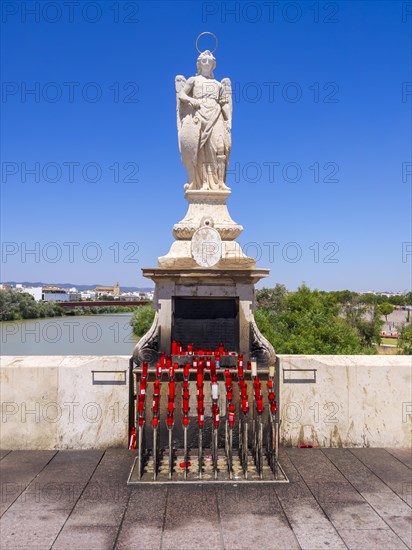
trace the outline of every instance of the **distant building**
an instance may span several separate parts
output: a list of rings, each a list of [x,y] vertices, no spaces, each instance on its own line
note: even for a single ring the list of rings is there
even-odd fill
[[[46,302],[55,301],[70,301],[70,295],[65,289],[57,287],[53,287],[49,286],[50,287],[42,287],[42,300]]]
[[[113,297],[115,299],[119,299],[120,295],[120,287],[118,281],[114,287],[102,286],[96,287],[94,290],[95,295],[96,299],[98,299],[103,296],[105,295]]]
[[[95,292],[90,290],[84,290],[80,292],[80,298],[83,300],[95,300],[96,296]]]
[[[42,299],[42,287],[25,287],[23,290],[24,292],[29,294],[33,296],[36,301],[41,301]]]

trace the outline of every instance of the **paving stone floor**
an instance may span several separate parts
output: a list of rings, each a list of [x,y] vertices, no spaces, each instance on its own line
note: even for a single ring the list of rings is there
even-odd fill
[[[135,455],[127,450],[59,451],[0,451],[1,492],[0,549],[23,549],[96,550],[104,549],[173,550],[227,549],[240,550],[344,549],[363,550],[371,549],[398,550],[412,548],[412,449],[308,449],[288,448],[281,451],[281,463],[290,480],[290,484],[227,486],[159,486],[127,487],[126,480]]]

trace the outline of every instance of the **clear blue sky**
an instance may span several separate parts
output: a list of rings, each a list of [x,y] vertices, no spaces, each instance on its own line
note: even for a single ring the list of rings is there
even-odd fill
[[[152,286],[141,274],[141,268],[157,266],[157,257],[166,254],[172,242],[172,225],[184,217],[187,206],[182,194],[186,174],[180,160],[177,141],[174,76],[195,74],[195,36],[208,29],[219,37],[215,78],[230,77],[235,91],[229,184],[233,192],[228,204],[231,216],[245,228],[239,240],[248,255],[258,256],[258,266],[272,269],[266,286],[279,282],[294,290],[304,280],[312,289],[403,290],[411,288],[411,183],[410,166],[411,158],[411,84],[411,52],[412,7],[406,2],[82,2],[65,6],[60,2],[2,2],[2,233],[3,249],[1,280],[114,284]],[[205,37],[202,50],[212,47]]]

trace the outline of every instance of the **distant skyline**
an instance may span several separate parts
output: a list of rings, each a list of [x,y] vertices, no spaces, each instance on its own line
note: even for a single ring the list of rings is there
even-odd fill
[[[136,2],[94,2],[78,7],[51,8],[58,3],[36,2],[38,12],[25,11],[30,3],[7,2],[2,4],[1,201],[2,262],[0,280],[77,281],[81,284],[113,284],[118,280],[121,286],[154,287],[141,273],[141,268],[157,266],[157,257],[166,254],[173,240],[171,227],[185,216],[187,205],[182,193],[186,175],[178,152],[174,79],[177,74],[194,75],[197,55],[194,39],[206,29],[218,35],[216,78],[231,77],[234,94],[232,149],[227,183],[233,191],[227,205],[234,220],[245,227],[238,240],[247,255],[256,257],[258,266],[270,268],[270,276],[257,286],[283,284],[291,291],[304,282],[310,287],[325,290],[411,290],[412,243],[411,224],[411,107],[412,103],[411,32],[412,15],[406,2]],[[201,49],[213,47],[205,38]]]
[[[8,285],[21,284],[24,286],[60,286],[66,288],[71,287],[83,290],[84,289],[91,289],[100,286],[113,286],[112,282],[101,282],[89,284],[78,283],[58,282],[49,281],[45,282],[15,281],[0,281],[0,284],[10,284]],[[390,293],[399,294],[410,292],[410,289],[405,289],[401,291],[390,289],[369,289],[366,291],[360,291],[356,289],[334,289],[337,290],[348,290],[359,293],[359,294],[368,292],[380,294]],[[131,285],[125,285],[123,286],[119,284],[121,290],[134,291],[143,291],[154,290],[154,285],[150,286],[150,284],[145,287],[138,287]],[[325,289],[319,288],[317,290],[323,290]],[[294,289],[286,289],[291,291]]]

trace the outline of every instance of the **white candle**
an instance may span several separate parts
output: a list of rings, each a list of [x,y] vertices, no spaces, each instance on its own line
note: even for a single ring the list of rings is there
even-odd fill
[[[256,358],[252,357],[251,360],[251,371],[252,377],[256,377],[257,375],[257,363]]]
[[[217,383],[213,383],[212,386],[212,398],[213,400],[217,400],[218,398],[218,385]]]

